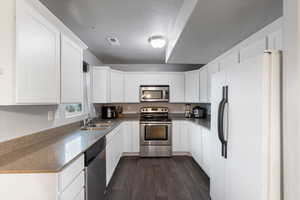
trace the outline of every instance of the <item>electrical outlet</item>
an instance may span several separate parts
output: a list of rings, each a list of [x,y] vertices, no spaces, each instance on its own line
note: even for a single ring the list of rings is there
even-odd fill
[[[54,111],[48,111],[48,121],[53,121],[55,117]]]

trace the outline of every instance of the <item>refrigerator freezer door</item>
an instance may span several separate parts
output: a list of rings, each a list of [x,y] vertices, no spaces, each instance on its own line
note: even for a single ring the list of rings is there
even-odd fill
[[[250,58],[238,64],[227,67],[226,72],[221,72],[214,75],[212,81],[212,122],[211,131],[213,135],[212,149],[211,178],[211,200],[279,200],[281,191],[280,184],[280,62],[280,57],[278,52],[271,51],[262,55]],[[226,133],[227,145],[227,159],[221,158],[221,144],[217,134],[218,119],[218,107],[222,97],[222,87],[228,85],[228,125]]]
[[[262,156],[263,152],[262,143],[262,104],[263,92],[262,87],[263,73],[263,56],[257,56],[232,67],[228,68],[227,82],[229,89],[228,97],[229,101],[229,111],[228,115],[229,119],[228,136],[228,155],[226,163],[226,200],[263,200],[261,190],[263,185],[262,178]]]
[[[229,92],[229,124],[228,147],[228,160],[226,163],[226,186],[226,200],[254,200],[280,200],[280,185],[280,76],[280,53],[277,51],[270,51],[262,55],[243,61],[239,66],[235,66],[228,69],[227,83],[230,89]]]
[[[212,76],[212,82],[211,99],[212,102],[211,107],[211,131],[212,135],[211,150],[211,171],[210,194],[212,200],[224,200],[225,194],[225,159],[221,156],[222,149],[222,145],[219,139],[218,132],[218,112],[219,104],[222,99],[222,92],[223,88],[226,84],[226,73],[223,71],[216,73]]]

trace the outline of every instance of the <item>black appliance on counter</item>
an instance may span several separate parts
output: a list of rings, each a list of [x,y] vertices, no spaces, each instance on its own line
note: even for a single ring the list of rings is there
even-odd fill
[[[207,114],[207,113],[206,109],[199,106],[197,106],[193,108],[193,117],[196,118],[206,118]]]
[[[117,118],[117,107],[115,106],[103,106],[101,109],[101,115],[102,119],[113,119]]]
[[[86,194],[86,200],[99,200],[104,199],[105,192],[106,188],[106,153],[105,149],[106,145],[106,139],[107,138],[103,137],[88,149],[85,153],[85,168]]]

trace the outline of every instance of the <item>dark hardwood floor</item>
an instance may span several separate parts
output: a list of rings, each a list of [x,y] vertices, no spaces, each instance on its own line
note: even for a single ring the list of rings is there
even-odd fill
[[[176,156],[178,157],[166,158],[150,158],[128,157],[123,157],[119,163],[108,187],[105,200],[209,200],[209,179],[207,176],[195,162],[191,157],[183,156]]]

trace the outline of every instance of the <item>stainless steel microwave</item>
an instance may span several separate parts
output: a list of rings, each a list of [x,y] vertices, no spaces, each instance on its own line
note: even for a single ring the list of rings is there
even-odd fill
[[[140,102],[169,102],[169,85],[141,85],[140,88]]]

